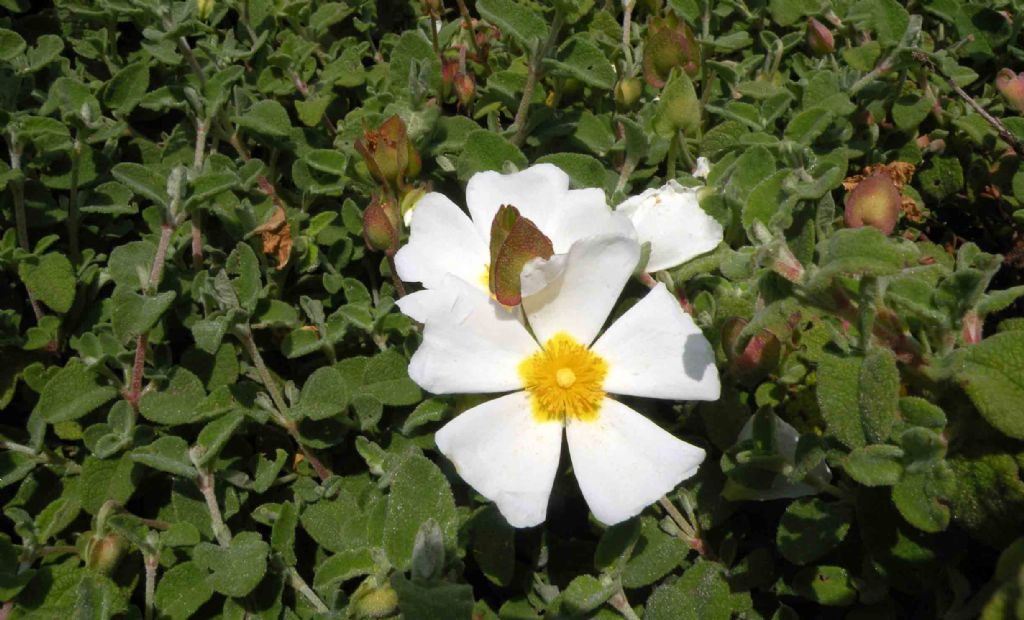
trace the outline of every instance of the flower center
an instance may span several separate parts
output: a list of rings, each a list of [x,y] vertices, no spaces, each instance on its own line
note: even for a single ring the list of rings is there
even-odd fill
[[[558,333],[545,343],[542,350],[523,360],[519,367],[525,390],[529,391],[533,415],[539,421],[563,421],[568,417],[583,421],[591,421],[597,418],[604,397],[603,382],[608,370],[606,361],[565,333]]]

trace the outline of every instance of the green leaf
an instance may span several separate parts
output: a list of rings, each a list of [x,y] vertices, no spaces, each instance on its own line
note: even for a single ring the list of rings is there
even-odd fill
[[[196,561],[186,561],[171,568],[160,576],[154,598],[155,606],[162,616],[174,620],[184,620],[190,617],[207,601],[212,597],[213,593],[208,574]]]
[[[1024,513],[1024,486],[1017,461],[1008,454],[982,454],[978,455],[960,455],[950,459],[949,464],[955,474],[956,488],[950,497],[950,506],[953,520],[973,537],[995,548],[1004,548],[1020,535],[1020,515]]]
[[[947,504],[956,487],[956,482],[952,471],[945,462],[939,461],[924,469],[908,469],[900,481],[893,487],[892,498],[901,515],[912,525],[926,532],[936,533],[945,530],[950,521],[950,510]]]
[[[404,460],[395,472],[391,485],[384,525],[384,548],[391,563],[402,571],[410,566],[415,538],[420,526],[432,517],[441,527],[447,545],[454,545],[457,521],[454,499],[448,482],[437,466],[423,456],[413,455]]]
[[[458,176],[461,180],[468,180],[474,173],[490,170],[503,171],[505,162],[509,162],[518,169],[526,168],[528,161],[519,149],[500,135],[486,130],[480,129],[472,132],[467,136],[465,148],[459,157],[456,165]]]
[[[957,380],[987,422],[1004,434],[1015,439],[1024,439],[1024,412],[1019,405],[1024,401],[1024,332],[1011,331],[996,334],[966,349],[961,367],[957,375]]]
[[[776,537],[776,543],[780,553],[791,562],[802,565],[816,561],[825,555],[845,539],[851,525],[852,511],[848,505],[839,503],[827,503],[817,498],[802,498],[794,501],[787,508],[780,521]]]
[[[135,492],[140,469],[136,465],[126,454],[119,459],[103,460],[88,456],[82,464],[81,483],[82,507],[91,514],[95,514],[106,501],[113,500],[121,504],[126,503]]]
[[[622,574],[622,585],[627,588],[640,588],[653,584],[680,565],[686,557],[690,550],[687,544],[678,538],[667,534],[660,529],[656,520],[650,517],[642,517],[640,535],[632,555],[627,562]]]
[[[699,126],[701,117],[701,105],[693,84],[687,73],[674,69],[662,90],[655,114],[654,123],[654,129],[660,136],[671,140],[679,130],[688,137],[695,135]]]
[[[303,160],[312,168],[321,172],[338,176],[344,176],[348,161],[346,157],[340,152],[332,149],[313,149],[303,154]]]
[[[226,548],[210,543],[201,543],[195,547],[194,560],[197,565],[210,571],[208,582],[214,591],[233,597],[241,597],[250,593],[266,575],[269,547],[256,532],[246,531],[240,533],[231,540],[230,546]]]
[[[446,583],[424,583],[411,581],[399,573],[394,573],[391,578],[391,584],[398,597],[398,601],[404,620],[439,620],[447,618],[470,618],[473,613],[473,590],[469,585]]]
[[[149,277],[156,252],[156,246],[147,241],[132,241],[114,248],[108,260],[108,270],[111,277],[119,288],[123,287],[132,290],[143,290],[148,284]]]
[[[192,194],[189,198],[188,202],[190,205],[195,204],[200,204],[224,192],[235,188],[239,183],[238,176],[231,172],[217,172],[208,170],[196,178],[192,183]]]
[[[234,251],[230,254],[226,263],[226,267],[229,272],[237,276],[230,281],[242,308],[250,312],[254,311],[262,290],[262,280],[259,260],[250,246],[244,242],[239,242]]]
[[[920,188],[922,194],[926,197],[937,202],[941,201],[960,191],[964,185],[964,173],[958,157],[933,157],[927,166],[922,168],[916,176],[916,186]]]
[[[585,84],[601,89],[610,90],[615,86],[616,74],[606,55],[588,36],[578,35],[569,39],[561,45],[554,58],[546,58],[543,65],[550,68],[552,75],[574,78]]]
[[[135,462],[165,472],[191,479],[195,477],[197,473],[189,458],[188,451],[188,443],[180,437],[172,435],[168,435],[159,438],[151,444],[134,449],[129,454],[129,458]]]
[[[114,166],[111,170],[111,174],[120,182],[129,188],[136,194],[147,198],[157,205],[166,206],[168,200],[166,175],[157,173],[152,167],[130,162],[124,162]]]
[[[153,295],[142,295],[134,291],[118,287],[112,296],[112,324],[115,334],[122,343],[126,343],[148,332],[152,327],[156,325],[160,318],[169,308],[177,296],[174,291],[167,291]]]
[[[588,155],[577,153],[556,153],[547,155],[537,159],[535,163],[552,163],[568,174],[574,188],[601,188],[605,186],[607,175],[605,168],[599,160]]]
[[[343,413],[348,406],[350,397],[350,388],[344,376],[333,367],[321,367],[312,373],[303,386],[298,403],[292,409],[292,414],[299,419],[324,420]]]
[[[283,138],[290,135],[292,127],[288,114],[284,107],[276,101],[271,99],[265,99],[256,103],[243,115],[235,118],[235,122],[241,127],[272,137]]]
[[[62,254],[56,253],[48,253],[41,256],[28,257],[18,263],[18,276],[33,295],[56,312],[65,313],[69,311],[75,298],[76,278],[71,262]]]
[[[114,398],[117,394],[116,388],[104,384],[101,379],[79,361],[73,360],[61,369],[47,382],[33,411],[34,415],[51,424],[80,418]]]
[[[297,561],[295,553],[295,532],[298,521],[298,513],[293,502],[283,502],[280,507],[277,518],[272,528],[271,539],[271,548],[278,553],[288,566],[294,566]]]
[[[181,367],[177,367],[171,372],[169,384],[162,390],[149,392],[142,397],[139,404],[140,414],[145,418],[158,424],[175,425],[191,423],[199,418],[198,406],[206,396],[202,383],[193,373]]]
[[[149,89],[149,65],[142,60],[125,66],[115,74],[105,86],[103,92],[103,101],[108,108],[123,115],[127,114],[138,104]]]
[[[515,568],[515,532],[500,514],[494,505],[488,505],[478,512],[471,521],[471,546],[473,558],[485,576],[493,583],[499,586],[507,586],[511,583]]]
[[[368,360],[364,368],[362,386],[357,390],[357,394],[375,398],[385,405],[392,406],[406,406],[419,403],[422,398],[422,393],[417,385],[408,377],[408,362],[405,357],[394,349],[390,349],[376,355]]]
[[[317,590],[347,581],[355,577],[372,574],[376,566],[371,550],[367,549],[360,549],[337,553],[327,558],[316,569],[313,585]]]
[[[476,8],[482,17],[498,27],[501,32],[510,35],[528,49],[544,40],[547,36],[548,30],[547,21],[531,6],[527,6],[513,0],[479,0],[476,4]]]
[[[846,569],[836,566],[805,567],[793,577],[793,589],[802,597],[819,604],[826,606],[846,606],[852,604],[856,599],[856,591]]]
[[[367,543],[367,518],[353,496],[346,492],[342,492],[335,499],[319,501],[306,507],[301,516],[300,521],[304,529],[316,542],[327,550],[340,553],[364,548]],[[411,538],[409,552],[411,557]]]
[[[868,353],[867,357],[842,357],[826,354],[819,363],[817,397],[822,414],[829,426],[829,432],[850,448],[858,448],[870,443],[877,443],[887,440],[898,422],[899,376],[892,353],[887,349],[877,348]]]
[[[679,580],[672,584],[657,588],[648,600],[643,620],[728,620],[733,617],[734,599],[720,565],[710,562],[701,560],[688,569]]]
[[[12,60],[26,49],[26,42],[18,33],[4,28],[0,28],[0,61],[7,62]]]
[[[198,435],[195,445],[201,447],[202,451],[197,459],[199,465],[205,465],[217,457],[222,449],[244,420],[244,415],[238,411],[233,411],[220,417],[207,424]]]
[[[561,601],[562,607],[572,614],[587,614],[605,603],[615,591],[614,585],[610,583],[605,583],[591,575],[579,575],[572,580],[561,595]]]
[[[846,472],[856,481],[867,486],[891,486],[897,483],[902,475],[903,469],[901,462],[903,455],[903,450],[897,446],[885,444],[863,446],[850,452],[844,460],[843,465]]]

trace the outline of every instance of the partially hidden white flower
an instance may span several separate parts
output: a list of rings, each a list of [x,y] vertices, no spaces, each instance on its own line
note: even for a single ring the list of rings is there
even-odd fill
[[[708,158],[702,156],[698,156],[695,166],[691,174],[694,178],[705,179],[705,181],[710,174],[710,162]]]
[[[805,482],[789,482],[784,475],[777,475],[769,489],[750,489],[736,485],[729,489],[729,498],[736,500],[756,500],[763,501],[779,499],[789,499],[818,494],[820,488]],[[796,451],[800,434],[793,426],[774,415],[774,442],[778,454],[791,466],[795,463]],[[825,462],[821,462],[808,473],[806,479],[817,481],[821,484],[828,484],[831,480],[831,470]],[[751,416],[738,435],[737,442],[741,442],[752,438],[755,417]]]
[[[540,292],[524,297],[521,307],[532,334],[520,319],[463,277],[449,276],[436,286],[446,288],[444,311],[435,313],[425,322],[422,343],[410,361],[409,376],[433,394],[511,392],[463,412],[435,434],[436,445],[454,464],[459,474],[480,494],[493,501],[512,526],[527,527],[543,523],[559,459],[564,427],[573,468],[587,503],[598,520],[610,525],[630,518],[695,473],[706,455],[701,448],[685,443],[608,394],[683,400],[713,400],[719,398],[720,384],[711,346],[672,294],[660,283],[603,332],[599,333],[640,258],[640,245],[630,237],[600,234],[573,243],[556,278]],[[397,301],[405,312],[409,296]]]
[[[672,179],[667,184],[659,188],[651,188],[624,201],[616,207],[616,212],[627,216],[632,221],[641,243],[650,242],[650,254],[645,270],[650,273],[673,267],[714,249],[723,240],[723,227],[700,207],[698,199],[699,188],[685,188]]]
[[[538,164],[516,173],[480,172],[470,178],[465,192],[469,216],[443,194],[432,192],[420,199],[412,210],[409,242],[397,252],[395,259],[397,273],[404,282],[421,282],[426,290],[408,296],[402,312],[421,322],[446,302],[439,288],[447,274],[452,274],[483,291],[487,291],[490,256],[490,235],[493,218],[501,205],[515,206],[522,216],[530,219],[551,241],[556,254],[566,253],[576,240],[593,235],[609,233],[636,236],[629,219],[611,210],[601,188],[569,189],[570,180],[567,174],[553,164]]]

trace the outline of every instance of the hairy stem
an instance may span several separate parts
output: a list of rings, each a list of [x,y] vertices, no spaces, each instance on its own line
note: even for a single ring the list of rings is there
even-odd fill
[[[525,141],[528,129],[527,124],[529,107],[538,81],[542,74],[542,63],[557,39],[563,20],[562,14],[556,10],[555,16],[551,24],[549,34],[546,40],[535,50],[528,69],[527,81],[513,123],[516,130],[511,142],[519,148]]]
[[[24,182],[20,177],[9,182],[15,209],[16,231],[19,246],[26,252],[31,252],[27,226],[27,218],[24,199]],[[9,152],[12,171],[21,171],[21,150],[17,143],[15,137],[12,133],[9,137]],[[38,325],[44,314],[42,308],[32,292],[26,288],[28,298]]]
[[[159,557],[155,554],[147,554],[144,556],[145,578],[145,597],[144,620],[153,620],[153,614],[157,567],[159,563]]]
[[[620,585],[617,592],[610,597],[608,603],[614,608],[627,620],[641,620],[632,608],[624,591]]]
[[[391,275],[392,281],[400,297],[404,297],[407,293],[402,280],[398,277],[394,256],[391,252],[387,254],[387,259]]]
[[[73,262],[78,263],[80,258],[79,235],[79,222],[80,218],[78,200],[78,188],[80,173],[81,144],[76,137],[72,146],[71,155],[71,171],[67,226],[69,237],[69,247]]]
[[[622,26],[622,44],[623,52],[626,63],[626,70],[622,77],[627,77],[632,75],[634,64],[631,43],[631,32],[632,12],[637,0],[628,0],[624,7]]]
[[[464,0],[457,0],[458,7],[466,28],[469,31],[471,42],[476,53],[478,61],[482,62],[483,58],[481,49],[477,41],[475,29],[473,25],[473,21]]]
[[[125,398],[132,407],[134,412],[138,413],[138,405],[142,391],[142,380],[144,368],[146,346],[148,342],[148,334],[144,333],[137,337],[131,377],[129,383],[129,388]],[[144,293],[149,295],[155,292],[161,278],[168,251],[170,240],[174,230],[174,225],[166,221],[161,228],[161,234],[151,270]]]
[[[289,583],[291,587],[304,596],[311,605],[320,613],[327,613],[331,610],[327,606],[305,581],[294,567],[288,567],[286,571],[289,578]]]

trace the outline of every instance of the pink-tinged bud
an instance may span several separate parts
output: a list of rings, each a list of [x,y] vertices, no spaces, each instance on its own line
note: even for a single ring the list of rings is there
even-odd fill
[[[355,147],[363,157],[370,172],[382,184],[398,187],[404,182],[404,178],[410,173],[411,155],[419,157],[408,138],[405,124],[398,115],[392,115],[378,129],[365,131],[363,136],[356,140]],[[414,163],[417,167],[415,171],[418,175],[418,164]]]
[[[363,233],[366,244],[371,249],[392,255],[397,251],[399,243],[399,229],[397,213],[397,206],[386,196],[383,203],[374,193],[370,204],[365,210],[363,216]]]
[[[454,88],[457,100],[462,107],[466,108],[475,97],[476,85],[475,79],[472,74],[464,73],[458,73],[454,79]]]
[[[614,91],[614,95],[617,107],[621,111],[627,111],[632,109],[640,99],[643,91],[643,84],[637,77],[630,77],[619,81],[616,85]]]
[[[998,73],[996,79],[996,86],[1008,103],[1019,112],[1024,113],[1024,72],[1016,74],[1011,70],[1007,68],[1003,68]]]
[[[645,80],[655,88],[663,88],[673,68],[679,67],[691,77],[696,76],[699,71],[701,63],[701,53],[694,34],[690,27],[685,21],[680,21],[673,12],[668,17],[651,19],[648,26],[647,36],[644,46],[643,68]]]
[[[886,235],[891,234],[895,228],[898,218],[902,201],[899,191],[888,174],[879,173],[862,180],[846,197],[844,218],[846,226],[853,228],[873,226]]]
[[[747,325],[747,321],[741,318],[734,317],[727,320],[722,327],[722,346],[728,360],[730,368],[735,376],[744,382],[753,382],[761,379],[777,367],[781,354],[781,344],[774,334],[765,330],[760,331],[751,338],[741,351],[738,346],[739,336]]]
[[[962,322],[962,339],[965,344],[976,344],[982,340],[983,336],[983,321],[975,310],[970,310],[964,316]]]
[[[441,70],[443,96],[447,99],[453,92],[456,75],[459,73],[459,61],[456,59],[444,59]]]
[[[823,24],[812,17],[808,19],[806,35],[806,43],[813,55],[820,57],[832,54],[835,50],[835,46],[834,37],[831,31]]]

